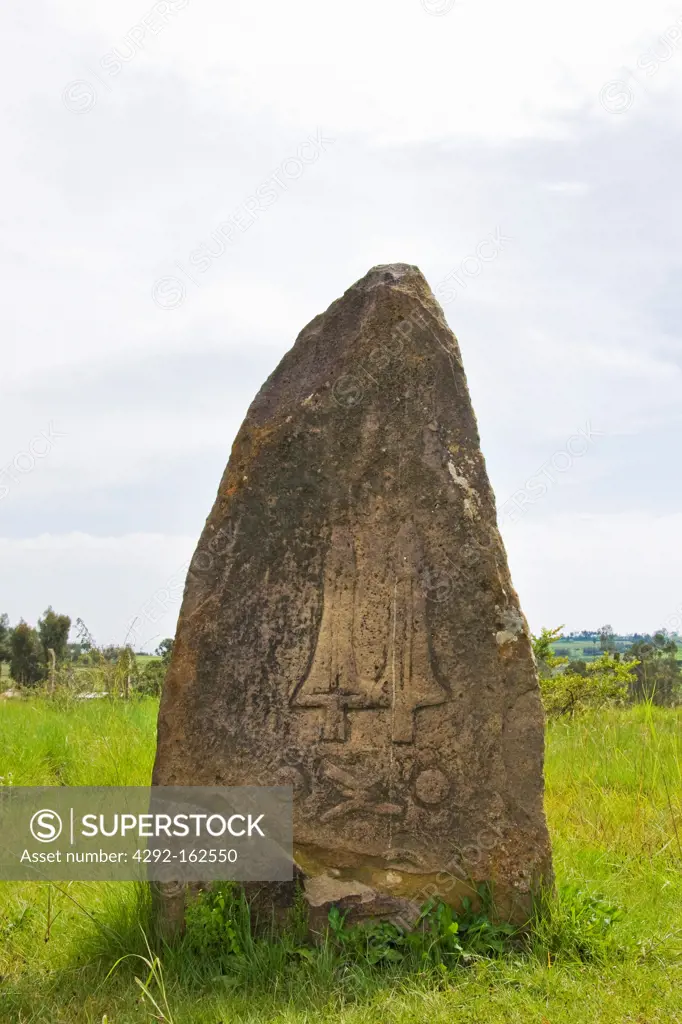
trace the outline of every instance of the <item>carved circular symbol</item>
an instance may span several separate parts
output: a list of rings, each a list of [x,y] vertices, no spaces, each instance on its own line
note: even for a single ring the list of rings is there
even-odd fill
[[[450,784],[444,773],[437,769],[426,769],[420,773],[415,782],[415,792],[418,799],[424,803],[431,804],[436,804],[444,800],[448,793],[450,788]]]

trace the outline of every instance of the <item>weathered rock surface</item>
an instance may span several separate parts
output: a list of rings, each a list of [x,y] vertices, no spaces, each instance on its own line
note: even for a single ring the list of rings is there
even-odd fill
[[[512,586],[457,342],[422,274],[413,266],[397,264],[374,268],[304,329],[253,402],[239,434],[189,571],[172,660],[160,710],[154,784],[293,785],[295,794],[295,859],[305,874],[309,904],[320,919],[332,901],[371,915],[409,920],[419,905],[435,893],[454,904],[478,882],[492,882],[499,914],[524,919],[537,885],[551,881],[551,856],[543,809],[543,719],[528,629]]]

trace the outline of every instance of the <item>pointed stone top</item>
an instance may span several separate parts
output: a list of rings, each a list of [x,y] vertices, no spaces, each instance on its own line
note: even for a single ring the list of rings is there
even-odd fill
[[[371,289],[381,285],[397,283],[407,278],[415,278],[426,284],[424,276],[417,266],[405,263],[393,263],[374,266],[348,290],[361,289]]]

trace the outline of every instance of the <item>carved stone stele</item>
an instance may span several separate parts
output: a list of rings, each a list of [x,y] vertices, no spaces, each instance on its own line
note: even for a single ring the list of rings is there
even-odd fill
[[[454,905],[479,882],[492,883],[499,915],[524,920],[538,885],[551,883],[551,855],[543,808],[543,717],[528,629],[511,582],[458,345],[419,269],[395,263],[374,268],[304,329],[253,402],[238,435],[188,574],[172,660],[161,703],[154,781],[156,785],[293,785],[295,797],[295,860],[304,874],[310,907],[323,915],[331,902],[409,922],[413,910],[436,893]]]

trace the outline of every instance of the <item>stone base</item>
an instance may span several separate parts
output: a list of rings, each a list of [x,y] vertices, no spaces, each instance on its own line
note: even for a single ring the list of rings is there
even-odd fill
[[[406,931],[413,930],[420,915],[420,906],[412,900],[380,892],[360,882],[325,876],[318,876],[306,880],[304,884],[304,894],[308,910],[309,929],[313,936],[318,937],[327,929],[329,911],[335,906],[344,917],[348,926],[376,921],[390,922]]]

